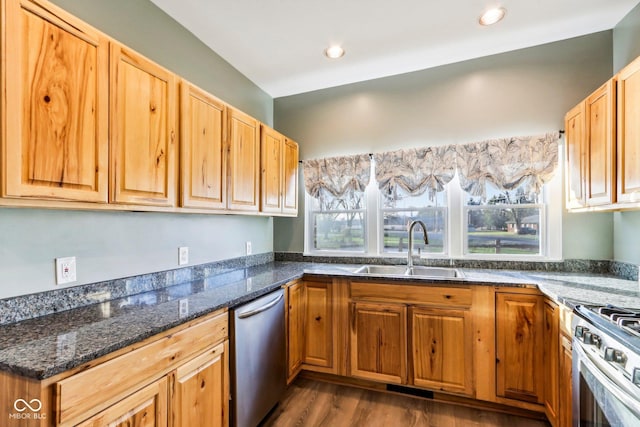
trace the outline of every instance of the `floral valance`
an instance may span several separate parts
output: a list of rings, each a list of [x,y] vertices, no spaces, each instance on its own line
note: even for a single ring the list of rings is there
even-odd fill
[[[456,152],[454,146],[437,146],[424,148],[415,148],[375,154],[375,177],[382,194],[389,200],[398,200],[406,196],[418,196],[428,191],[430,199],[434,197],[435,193],[443,191],[445,186],[455,176],[455,158]]]
[[[453,178],[457,169],[462,189],[474,196],[486,197],[486,185],[491,184],[502,190],[512,190],[521,186],[526,193],[537,193],[553,177],[558,161],[559,131],[536,136],[503,138],[468,144],[415,148],[375,154],[375,177],[382,194],[389,200],[398,200],[407,196],[419,196],[428,190],[431,197],[436,193],[444,190],[444,186]],[[308,194],[326,204],[327,200],[335,207],[339,205],[352,209],[359,204],[370,177],[370,156],[366,154],[303,161],[305,187]]]
[[[364,191],[370,180],[370,157],[367,153],[358,155],[309,160],[303,161],[303,165],[305,188],[309,195],[322,201],[330,199],[344,201],[350,208],[354,207],[354,200],[360,200]]]
[[[474,196],[486,197],[486,185],[490,183],[502,190],[510,190],[523,186],[526,193],[538,193],[543,185],[553,177],[558,160],[558,150],[559,132],[535,136],[505,138],[455,146],[457,154],[457,168],[462,189]]]

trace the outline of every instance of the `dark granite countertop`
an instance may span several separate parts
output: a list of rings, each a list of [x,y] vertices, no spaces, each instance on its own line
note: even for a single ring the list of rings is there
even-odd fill
[[[323,277],[347,277],[373,278],[374,276],[353,273],[359,265],[337,264],[320,264],[301,262],[274,262],[236,270],[206,278],[126,297],[0,326],[0,369],[33,378],[44,379],[67,370],[221,308],[231,308],[265,294],[304,274]],[[478,270],[462,269],[465,277],[452,279],[428,279],[410,278],[411,281],[437,282],[443,284],[470,283],[494,286],[537,286],[542,292],[559,302],[573,306],[578,303],[601,304],[613,304],[630,307],[640,307],[640,294],[637,282],[604,275],[574,273],[528,272],[501,270]],[[188,300],[188,312],[180,314],[180,302],[183,298]],[[406,278],[385,278],[390,281],[406,281]]]

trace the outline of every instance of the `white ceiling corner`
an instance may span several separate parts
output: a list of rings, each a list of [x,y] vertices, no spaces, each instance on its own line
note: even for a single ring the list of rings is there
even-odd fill
[[[274,98],[418,70],[588,34],[613,28],[639,1],[635,0],[505,0],[501,2],[478,0],[450,0],[443,2],[416,0],[239,0],[228,1],[207,0],[151,0],[257,85]],[[508,10],[504,21],[490,27],[483,27],[478,24],[478,17],[487,7],[501,5]],[[323,56],[323,50],[331,43],[341,43],[347,54],[340,60],[330,60]]]

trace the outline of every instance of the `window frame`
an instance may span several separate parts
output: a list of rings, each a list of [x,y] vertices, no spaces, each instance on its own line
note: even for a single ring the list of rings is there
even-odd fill
[[[382,207],[382,195],[378,191],[379,197],[379,206],[376,212],[378,218],[376,231],[378,242],[376,255],[382,257],[398,258],[402,257],[407,258],[407,251],[397,253],[389,252],[384,252],[384,212],[420,211],[437,210],[444,210],[445,225],[442,233],[443,237],[443,252],[424,252],[420,253],[420,258],[433,258],[440,259],[444,257],[448,257],[449,234],[450,219],[448,201],[446,206],[432,207],[434,206],[424,207],[416,207],[395,209]]]
[[[557,261],[562,259],[562,226],[564,207],[563,191],[564,187],[563,174],[564,155],[561,144],[558,155],[558,167],[554,176],[544,187],[540,203],[533,205],[514,205],[521,207],[539,207],[541,211],[540,225],[540,255],[512,254],[475,254],[467,253],[468,215],[465,200],[468,195],[460,188],[458,173],[446,186],[446,230],[443,234],[443,253],[421,253],[420,259],[441,259],[452,260],[461,259],[496,261]],[[315,250],[311,247],[313,240],[312,231],[312,210],[306,207],[313,205],[313,199],[305,191],[304,238],[304,255],[313,256],[367,258],[406,258],[406,253],[385,253],[383,246],[383,218],[382,197],[375,181],[375,174],[372,173],[370,182],[365,190],[364,201],[364,252]],[[508,205],[495,205],[496,208],[503,208]]]
[[[307,210],[306,206],[312,206],[316,203],[313,197],[309,196],[305,190],[305,233],[304,242],[305,254],[317,256],[363,256],[367,255],[368,251],[370,234],[369,231],[370,226],[368,217],[369,215],[367,203],[367,198],[366,191],[363,197],[364,207],[359,209],[345,209],[325,211],[311,208]],[[351,213],[354,212],[363,212],[363,247],[362,251],[341,250],[331,250],[313,249],[314,238],[313,234],[314,214],[332,214]]]
[[[462,208],[462,216],[463,220],[462,231],[463,249],[462,254],[465,258],[472,259],[505,259],[505,255],[509,257],[513,257],[512,260],[544,259],[546,256],[547,222],[546,218],[547,214],[546,204],[542,203],[534,204],[508,204],[486,205],[475,205],[473,206],[464,204]],[[468,246],[469,241],[468,220],[470,210],[491,210],[512,209],[517,208],[524,209],[528,208],[533,209],[539,209],[540,214],[539,219],[538,235],[539,237],[539,253],[535,254],[485,254],[471,253]],[[542,195],[544,198],[544,189]],[[545,232],[541,232],[543,229]]]

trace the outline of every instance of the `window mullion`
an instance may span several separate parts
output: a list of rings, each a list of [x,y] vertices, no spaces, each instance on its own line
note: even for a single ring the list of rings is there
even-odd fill
[[[379,221],[378,208],[379,190],[375,182],[367,187],[365,191],[366,211],[365,218],[366,234],[367,236],[365,250],[368,255],[378,255],[378,227]]]

